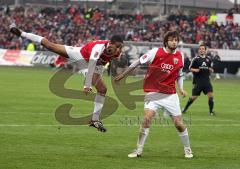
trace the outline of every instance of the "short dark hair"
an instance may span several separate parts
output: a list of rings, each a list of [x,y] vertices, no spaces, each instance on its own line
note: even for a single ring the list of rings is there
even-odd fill
[[[121,36],[119,35],[114,35],[112,36],[110,41],[113,43],[118,42],[123,43],[123,40]]]
[[[199,48],[202,46],[206,47],[205,48],[206,51],[207,49],[207,47],[205,43],[200,43],[198,47]]]
[[[166,47],[169,37],[171,37],[175,38],[175,36],[178,40],[179,42],[179,33],[176,31],[169,31],[165,33],[164,38],[164,47]]]

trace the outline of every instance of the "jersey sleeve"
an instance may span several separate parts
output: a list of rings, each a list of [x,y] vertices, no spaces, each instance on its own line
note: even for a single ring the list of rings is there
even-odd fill
[[[184,53],[183,52],[179,52],[181,53],[183,66],[183,68],[185,63],[184,62],[185,59],[184,58]]]
[[[97,60],[101,57],[100,56],[103,52],[105,48],[104,44],[96,44],[92,49],[90,57],[90,60]]]
[[[178,77],[180,77],[184,76],[183,72],[183,68],[180,68],[178,73]]]
[[[189,67],[190,69],[193,68],[198,68],[197,65],[197,57],[193,58]]]
[[[146,53],[140,57],[140,63],[143,64],[147,63],[148,64],[152,63],[152,62],[154,59],[158,50],[158,48],[154,48],[150,50]]]
[[[184,77],[183,79],[183,74],[182,67],[179,71],[177,80],[178,86],[180,89],[183,89],[183,81]]]
[[[213,64],[214,64],[212,59],[210,58],[209,57],[210,64],[209,62],[209,67],[212,68],[213,68]]]

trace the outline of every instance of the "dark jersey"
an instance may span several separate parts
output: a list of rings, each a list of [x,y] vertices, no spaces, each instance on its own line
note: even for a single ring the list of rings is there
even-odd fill
[[[203,58],[199,56],[198,56],[194,58],[193,59],[191,63],[189,68],[192,69],[190,68],[200,69],[200,71],[196,73],[195,71],[193,74],[193,84],[203,84],[210,83],[210,77],[209,79],[210,73],[209,68],[212,68],[212,62],[210,58],[206,56],[207,57]]]

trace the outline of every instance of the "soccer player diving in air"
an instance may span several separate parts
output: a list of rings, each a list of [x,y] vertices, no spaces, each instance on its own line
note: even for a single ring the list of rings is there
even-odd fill
[[[112,36],[110,40],[102,40],[92,41],[80,47],[76,47],[58,44],[51,42],[47,39],[39,35],[34,34],[25,32],[20,30],[14,23],[10,25],[10,32],[20,37],[25,38],[32,41],[32,42],[39,43],[46,48],[51,51],[63,57],[67,58],[70,62],[74,62],[78,63],[79,67],[78,68],[85,77],[85,83],[83,89],[86,95],[87,94],[92,91],[92,86],[94,86],[97,91],[94,102],[94,108],[91,119],[89,123],[89,126],[97,128],[100,132],[106,132],[106,128],[103,125],[99,118],[105,101],[105,97],[107,90],[107,88],[102,79],[103,70],[105,65],[113,59],[120,57],[122,52],[123,42],[122,38],[117,35]]]

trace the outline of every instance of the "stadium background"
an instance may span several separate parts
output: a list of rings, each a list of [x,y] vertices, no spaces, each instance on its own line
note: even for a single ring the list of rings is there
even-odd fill
[[[0,121],[0,168],[6,169],[11,168],[185,168],[223,168],[240,168],[239,157],[240,147],[238,142],[240,138],[239,131],[239,101],[240,33],[240,18],[238,1],[218,0],[178,0],[136,0],[128,1],[124,0],[74,1],[12,0],[1,0],[0,5],[0,75],[1,81],[0,91],[1,95],[0,112],[1,116]],[[216,101],[216,118],[209,117],[207,113],[207,99],[203,96],[193,105],[189,113],[184,116],[189,129],[193,150],[197,157],[190,161],[182,159],[181,146],[171,122],[160,114],[155,122],[146,146],[146,153],[143,158],[134,160],[127,159],[127,154],[134,148],[139,124],[142,119],[143,102],[138,101],[135,109],[131,110],[121,99],[128,100],[127,96],[115,91],[109,75],[115,75],[125,69],[131,62],[149,49],[153,47],[162,45],[162,35],[168,30],[178,30],[182,38],[179,47],[185,54],[187,62],[195,56],[198,43],[205,42],[209,47],[208,55],[213,58],[217,72],[221,76],[212,76]],[[76,118],[88,115],[92,110],[92,103],[90,102],[58,97],[49,91],[49,82],[65,61],[56,62],[58,56],[46,50],[37,44],[33,44],[25,39],[18,38],[9,33],[9,25],[12,21],[16,22],[22,29],[43,35],[56,42],[69,45],[79,46],[93,39],[108,39],[111,35],[116,33],[123,36],[126,44],[122,59],[111,63],[107,72],[104,77],[109,89],[107,94],[118,102],[118,108],[116,112],[104,120],[109,130],[106,134],[98,133],[86,126],[64,125],[57,121],[54,113],[56,108],[60,105],[67,102],[74,105],[71,115]],[[81,91],[83,78],[78,75],[73,75],[65,85],[69,88]],[[146,67],[140,67],[130,78],[130,82],[137,81],[142,77]],[[185,87],[190,95],[191,92],[191,74],[186,73]],[[139,95],[143,94],[140,89],[132,93]],[[181,99],[182,104],[186,103],[187,99]],[[66,65],[71,69],[73,65]]]

